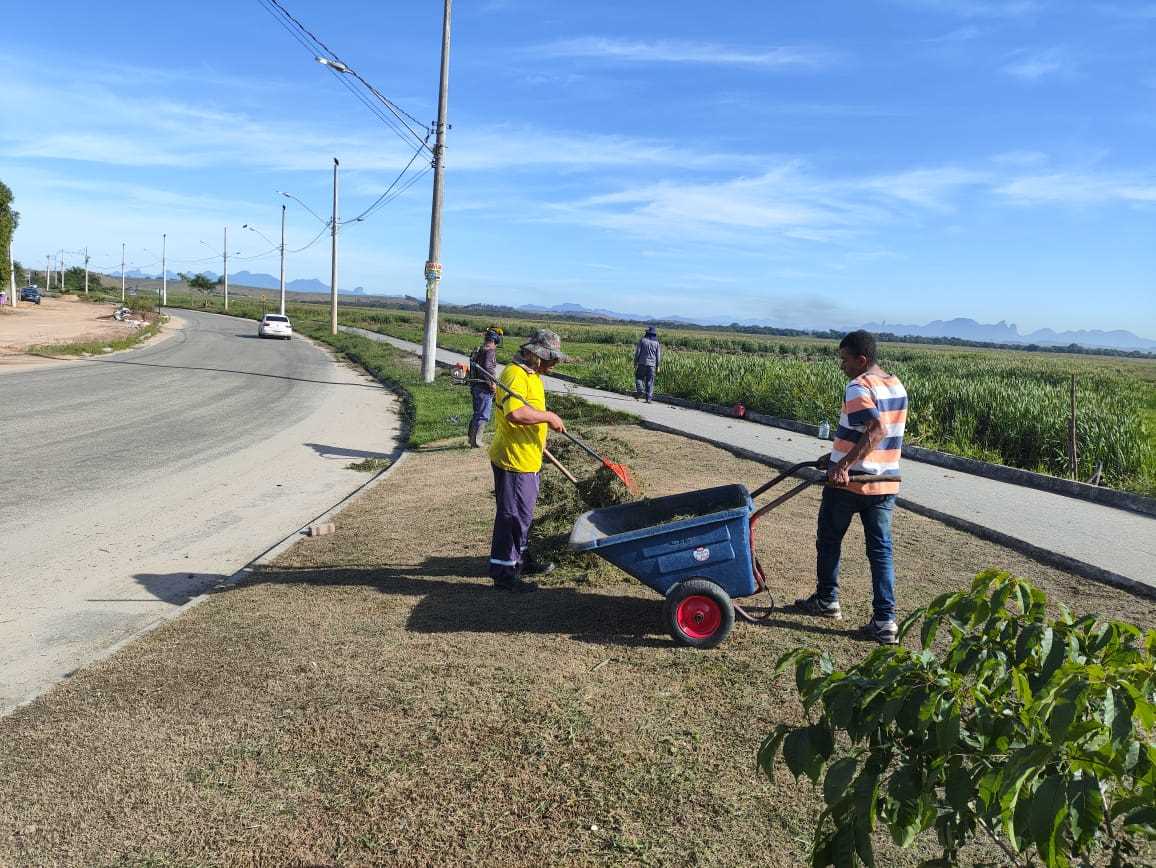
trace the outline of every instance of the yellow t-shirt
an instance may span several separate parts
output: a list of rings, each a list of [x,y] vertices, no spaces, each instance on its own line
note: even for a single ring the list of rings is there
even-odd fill
[[[516,472],[535,473],[540,471],[549,428],[545,423],[530,425],[516,425],[506,418],[507,414],[525,405],[519,400],[510,396],[498,385],[494,401],[498,411],[495,422],[495,434],[488,454],[492,463],[504,469]],[[506,366],[498,379],[512,391],[524,397],[530,407],[542,411],[546,409],[544,386],[540,376],[515,362]]]

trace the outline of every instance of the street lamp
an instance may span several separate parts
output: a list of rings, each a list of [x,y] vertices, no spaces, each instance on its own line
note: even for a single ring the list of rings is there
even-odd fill
[[[229,255],[227,251],[228,243],[227,227],[225,227],[223,245],[221,253],[223,261],[223,268],[221,278],[223,286],[224,311],[227,312],[229,299],[228,294],[228,282],[227,259]],[[214,247],[202,239],[200,243],[215,251]],[[239,250],[232,255],[240,255]]]
[[[337,261],[338,203],[338,173],[339,161],[334,157],[333,176],[333,211],[331,220],[327,221],[322,218],[300,199],[292,194],[284,191],[277,191],[283,196],[293,200],[302,206],[320,222],[331,230],[331,334],[337,335],[337,276],[338,272]]]
[[[281,237],[281,244],[277,245],[262,232],[249,224],[244,224],[241,228],[253,231],[280,250],[280,314],[285,315],[286,304],[285,287],[285,218],[286,206],[282,204]]]

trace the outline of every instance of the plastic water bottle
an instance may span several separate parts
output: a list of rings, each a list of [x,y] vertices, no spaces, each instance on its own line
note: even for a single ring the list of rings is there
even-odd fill
[[[818,435],[819,439],[825,440],[829,439],[830,433],[830,427],[827,420],[823,420],[819,426]]]

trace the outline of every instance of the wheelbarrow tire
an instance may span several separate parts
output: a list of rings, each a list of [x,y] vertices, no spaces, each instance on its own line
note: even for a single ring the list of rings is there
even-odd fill
[[[693,578],[679,583],[672,587],[665,598],[664,614],[668,630],[677,643],[698,649],[714,648],[727,638],[734,625],[735,613],[730,596],[716,583],[707,579]]]

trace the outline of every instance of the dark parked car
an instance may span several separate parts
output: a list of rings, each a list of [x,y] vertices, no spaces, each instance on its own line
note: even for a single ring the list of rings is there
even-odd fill
[[[39,289],[34,286],[27,286],[20,290],[20,300],[25,301],[32,302],[37,304],[41,304],[41,294]]]

